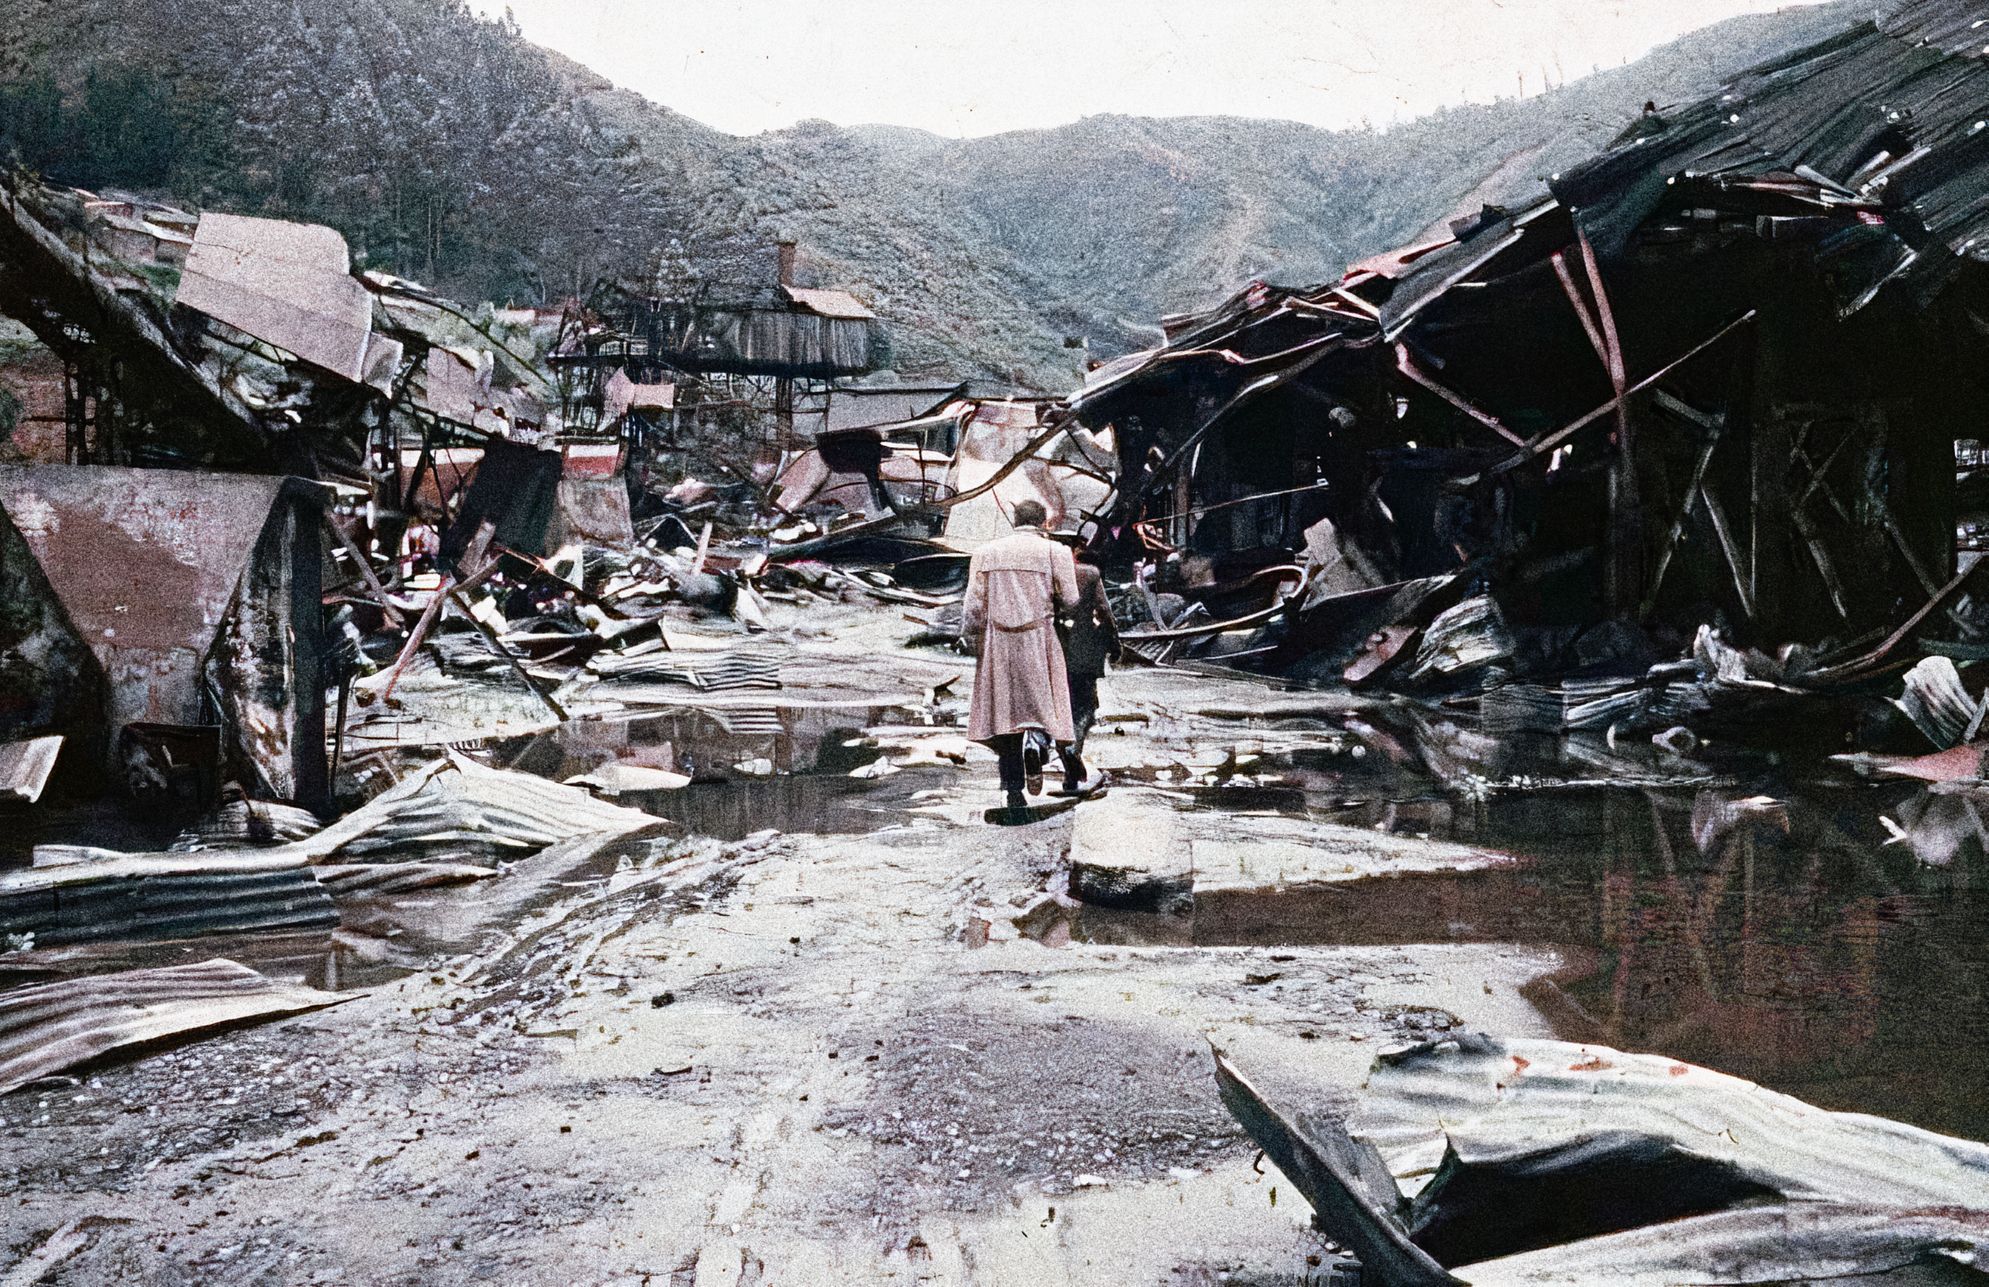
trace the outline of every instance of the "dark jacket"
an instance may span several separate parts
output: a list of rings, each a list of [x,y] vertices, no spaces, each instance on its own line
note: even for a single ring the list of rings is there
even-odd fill
[[[1076,566],[1078,602],[1070,614],[1070,626],[1064,633],[1067,671],[1073,675],[1098,676],[1106,673],[1108,660],[1118,651],[1118,629],[1099,568],[1079,561]]]

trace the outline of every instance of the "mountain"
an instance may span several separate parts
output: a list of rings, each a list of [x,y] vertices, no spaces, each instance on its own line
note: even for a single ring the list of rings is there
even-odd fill
[[[458,0],[15,0],[0,17],[0,148],[66,182],[137,190],[239,211],[318,220],[338,226],[367,261],[468,297],[540,303],[583,292],[603,272],[688,284],[726,280],[771,238],[796,238],[814,280],[852,287],[892,325],[895,366],[906,375],[994,376],[1053,390],[1070,386],[1086,353],[1117,354],[1152,341],[1158,315],[1205,304],[1254,276],[1297,283],[1335,276],[1347,261],[1411,239],[1457,212],[1535,192],[1542,178],[1602,146],[1644,106],[1697,98],[1746,66],[1849,25],[1869,9],[1856,0],[1733,20],[1689,35],[1638,61],[1527,99],[1460,107],[1384,129],[1334,131],[1259,119],[1092,117],[1063,127],[957,141],[898,126],[841,127],[817,120],[743,139],[716,131],[527,42],[510,23],[477,19]]]

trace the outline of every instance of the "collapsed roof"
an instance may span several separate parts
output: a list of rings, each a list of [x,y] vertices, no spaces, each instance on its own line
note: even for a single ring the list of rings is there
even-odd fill
[[[1118,427],[1120,481],[1102,516],[1126,540],[1236,563],[1285,562],[1321,520],[1382,580],[1460,574],[1495,586],[1518,623],[1571,628],[1619,616],[1684,632],[1715,615],[1764,640],[1846,638],[1902,618],[1950,576],[1953,444],[1989,407],[1977,375],[1989,326],[1980,262],[1989,255],[1989,48],[1979,36],[1989,5],[1912,0],[1824,42],[1753,70],[1705,102],[1644,114],[1605,153],[1549,181],[1547,194],[1520,211],[1488,207],[1439,241],[1364,260],[1335,282],[1298,290],[1253,283],[1208,313],[1167,319],[1163,346],[1101,367],[1070,402],[1081,422]]]
[[[460,305],[385,273],[355,274],[344,237],[324,226],[211,212],[196,217],[135,198],[111,200],[17,180],[8,188],[0,228],[0,310],[24,323],[74,371],[80,388],[94,395],[93,442],[72,425],[71,461],[141,461],[316,474],[342,460],[356,466],[364,438],[391,412],[440,421],[475,434],[509,437],[548,426],[552,386],[529,355],[516,354]]]

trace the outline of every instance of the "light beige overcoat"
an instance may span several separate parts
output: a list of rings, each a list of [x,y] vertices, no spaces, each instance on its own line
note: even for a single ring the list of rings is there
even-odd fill
[[[1054,627],[1057,609],[1073,609],[1079,601],[1072,551],[1033,528],[1024,528],[980,547],[971,557],[961,633],[979,657],[970,709],[967,737],[978,742],[1033,726],[1043,728],[1054,741],[1069,742],[1074,738],[1068,681],[1063,650]]]

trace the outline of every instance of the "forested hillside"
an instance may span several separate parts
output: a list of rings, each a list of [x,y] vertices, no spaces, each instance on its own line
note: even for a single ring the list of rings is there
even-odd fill
[[[896,362],[907,373],[1007,376],[1052,389],[1069,384],[1082,357],[1064,339],[1083,336],[1098,354],[1139,346],[1159,313],[1201,304],[1252,276],[1315,280],[1482,200],[1512,199],[1606,141],[1648,100],[1666,103],[1698,95],[1746,65],[1857,20],[1864,10],[1842,3],[1729,22],[1685,38],[1641,61],[1526,100],[1455,109],[1384,130],[1329,131],[1273,120],[1096,117],[1052,130],[952,141],[905,128],[811,123],[746,139],[723,134],[621,89],[451,0],[17,0],[0,12],[0,146],[23,164],[75,185],[137,189],[203,205],[328,222],[342,229],[367,262],[473,298],[543,303],[585,291],[597,276],[663,274],[676,282],[723,281],[749,245],[795,236],[815,277],[857,289],[893,325]]]

